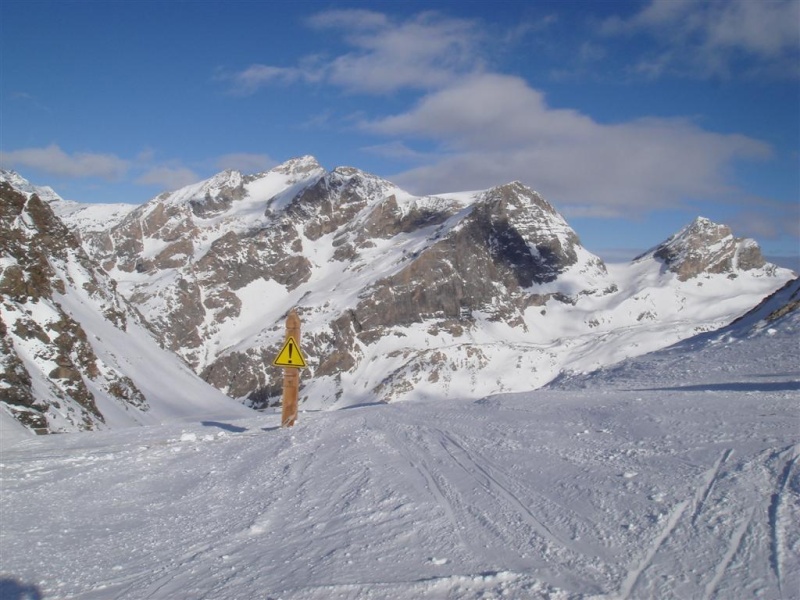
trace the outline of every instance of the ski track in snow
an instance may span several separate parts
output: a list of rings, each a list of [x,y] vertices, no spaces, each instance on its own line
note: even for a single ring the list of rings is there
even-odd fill
[[[697,489],[699,493],[695,496],[694,503],[694,509],[691,521],[692,525],[695,525],[697,518],[701,511],[705,502],[712,490],[720,472],[720,468],[730,457],[733,452],[733,449],[726,449],[721,455],[715,464],[713,468],[706,473],[705,482],[705,486]]]
[[[750,527],[756,508],[752,508],[748,513],[747,517],[743,519],[731,538],[727,551],[717,567],[713,579],[705,586],[703,597],[704,600],[711,600],[714,596],[716,590],[734,556],[739,550],[745,533]]]
[[[688,501],[683,501],[677,504],[667,519],[667,523],[650,546],[642,562],[629,572],[622,584],[619,596],[620,600],[628,600],[638,581],[643,572],[649,567],[658,551],[667,538],[671,535],[689,503]]]
[[[3,451],[0,463],[2,497],[0,590],[35,590],[43,600],[228,600],[251,598],[278,600],[498,600],[503,597],[524,600],[745,600],[796,600],[800,595],[800,487],[798,429],[796,338],[769,338],[761,345],[740,344],[670,361],[656,356],[582,382],[580,389],[543,390],[468,400],[367,405],[336,411],[304,412],[293,429],[279,429],[277,413],[90,433],[32,438]]]
[[[785,589],[782,575],[783,565],[793,562],[785,556],[783,541],[785,530],[781,524],[790,522],[790,517],[782,515],[785,492],[797,459],[798,446],[794,445],[782,450],[769,452],[766,461],[762,464],[760,456],[746,461],[737,468],[741,471],[754,465],[765,466],[772,461],[778,461],[789,455],[780,474],[776,478],[776,490],[766,503],[763,499],[748,508],[742,507],[744,516],[732,519],[733,530],[730,534],[726,549],[715,568],[713,577],[706,583],[701,597],[705,600],[716,598],[730,598],[730,590],[718,596],[716,592],[735,556],[742,550],[743,540],[751,530],[753,521],[757,512],[767,516],[769,540],[769,567],[774,574],[777,590],[776,598],[793,599],[800,596],[800,588],[789,590]],[[709,520],[720,516],[716,510],[704,510],[704,506],[711,495],[716,483],[721,476],[721,468],[731,457],[733,449],[729,448],[724,450],[712,467],[703,474],[692,498],[680,502],[674,506],[663,527],[652,541],[640,562],[628,572],[617,593],[603,596],[608,599],[623,600],[634,598],[664,597],[649,589],[637,594],[638,583],[663,547],[669,543],[670,538],[685,527],[680,522],[688,520],[691,528],[696,529],[698,518]],[[794,572],[794,585],[797,586],[797,559],[791,566]],[[687,517],[691,508],[691,518]]]
[[[783,596],[783,574],[784,554],[781,531],[779,527],[779,521],[782,517],[783,507],[785,500],[785,489],[797,461],[800,445],[795,445],[778,454],[776,458],[782,459],[782,457],[788,454],[789,458],[786,462],[778,478],[776,490],[771,497],[768,512],[771,543],[771,564],[778,582],[778,588]]]

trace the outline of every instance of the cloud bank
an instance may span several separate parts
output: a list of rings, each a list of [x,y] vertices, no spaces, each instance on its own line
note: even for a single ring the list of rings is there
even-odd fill
[[[28,148],[0,153],[0,165],[11,167],[27,167],[40,170],[53,175],[74,178],[95,177],[107,180],[117,180],[123,177],[130,167],[130,162],[111,154],[87,153],[80,153],[68,154],[55,143],[43,148]]]
[[[639,58],[633,67],[635,71],[655,77],[669,73],[708,77],[730,77],[739,74],[797,79],[800,75],[800,2],[796,0],[709,0],[702,2],[694,0],[653,0],[629,18],[611,17],[602,24],[601,31],[607,36],[623,36],[646,35],[656,42],[654,48]]]
[[[367,10],[336,10],[316,14],[306,21],[309,27],[339,34],[346,50],[334,57],[305,56],[292,66],[251,65],[229,79],[234,86],[252,93],[265,84],[295,82],[334,86],[347,93],[378,96],[399,91],[417,93],[416,103],[400,113],[362,117],[356,124],[358,130],[387,140],[383,143],[363,147],[364,151],[415,165],[390,177],[412,192],[425,193],[483,188],[518,179],[538,190],[574,216],[621,217],[738,194],[730,179],[730,169],[739,161],[765,160],[775,152],[767,143],[744,135],[709,132],[688,119],[643,118],[604,124],[579,111],[549,106],[544,94],[522,78],[492,71],[484,51],[488,35],[479,23],[428,12],[400,21],[381,13]],[[654,0],[628,18],[615,17],[595,25],[596,39],[590,40],[595,58],[604,56],[603,43],[613,37],[638,34],[662,38],[662,57],[640,56],[637,68],[654,77],[682,59],[702,60],[705,69],[717,72],[728,64],[732,52],[766,60],[779,59],[796,47],[796,22],[787,21],[797,6],[796,1],[760,2],[741,0],[702,3],[686,0]],[[549,22],[524,28],[534,34],[548,26]]]
[[[646,211],[673,206],[678,198],[712,197],[731,192],[724,175],[726,166],[737,159],[766,159],[772,154],[768,144],[740,135],[724,135],[705,131],[687,120],[641,119],[615,124],[601,124],[578,111],[550,108],[542,94],[517,77],[486,73],[464,79],[453,85],[427,95],[407,112],[362,123],[363,129],[388,136],[433,140],[441,146],[444,155],[435,163],[396,174],[395,180],[413,191],[432,192],[459,189],[478,189],[519,178],[549,198],[583,216],[626,216],[631,210]]]
[[[0,167],[10,169],[29,169],[37,171],[44,175],[74,180],[102,180],[119,182],[130,178],[136,185],[154,187],[159,190],[175,190],[203,179],[197,171],[175,160],[158,161],[154,150],[147,148],[132,159],[125,159],[112,154],[95,153],[67,152],[55,143],[41,148],[28,148],[12,151],[0,151]],[[266,171],[278,163],[265,154],[233,153],[209,159],[202,168],[235,169],[246,173]]]
[[[187,185],[197,182],[200,178],[197,173],[186,167],[157,166],[147,170],[134,181],[138,184],[156,186],[160,189],[165,190],[175,190]]]

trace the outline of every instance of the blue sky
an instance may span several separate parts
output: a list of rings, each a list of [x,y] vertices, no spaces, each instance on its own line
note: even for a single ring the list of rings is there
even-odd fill
[[[34,183],[51,186],[64,197],[84,202],[143,202],[162,192],[205,178],[227,167],[257,173],[297,155],[314,154],[324,167],[354,166],[387,178],[415,194],[471,190],[519,180],[543,194],[571,223],[587,248],[606,258],[630,255],[658,243],[699,215],[731,225],[737,235],[757,238],[767,255],[800,255],[800,0],[493,1],[275,2],[36,1],[0,0],[0,166],[14,169]]]

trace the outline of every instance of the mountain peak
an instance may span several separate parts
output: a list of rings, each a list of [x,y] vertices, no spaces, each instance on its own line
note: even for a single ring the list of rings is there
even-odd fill
[[[319,163],[315,157],[310,155],[305,155],[292,158],[281,164],[273,168],[272,171],[290,176],[305,176],[315,171],[319,170],[324,171],[324,169]]]
[[[230,206],[231,201],[243,198],[247,193],[244,187],[250,183],[277,174],[287,186],[308,178],[316,172],[325,172],[313,156],[307,155],[288,160],[264,173],[246,176],[238,170],[228,169],[218,173],[209,178],[186,186],[175,191],[162,193],[153,200],[159,203],[174,205],[191,204],[196,213],[198,209],[206,216],[217,213]],[[207,214],[206,205],[211,212]]]
[[[280,395],[280,379],[271,361],[287,309],[296,307],[304,322],[304,346],[314,378],[304,392],[311,408],[394,400],[420,393],[447,397],[483,395],[546,383],[563,367],[593,366],[680,339],[700,328],[716,328],[744,311],[780,284],[787,274],[770,266],[748,272],[742,270],[764,262],[754,241],[736,239],[728,228],[701,217],[653,251],[646,264],[609,269],[582,246],[575,231],[547,200],[517,180],[485,190],[419,197],[374,174],[344,165],[327,172],[312,156],[300,156],[259,174],[245,175],[229,170],[138,207],[104,230],[80,228],[82,246],[116,281],[115,286],[142,314],[164,347],[179,354],[201,377],[225,393],[262,407]],[[700,273],[725,273],[701,289],[690,277]],[[679,274],[648,278],[660,270]]]
[[[687,226],[678,233],[675,237],[702,237],[710,239],[718,240],[726,237],[732,235],[732,231],[727,225],[717,223],[706,217],[698,216]]]
[[[519,181],[513,181],[502,185],[491,188],[482,193],[480,198],[495,200],[507,205],[511,205],[521,209],[526,209],[534,205],[541,212],[548,216],[563,221],[563,219],[552,205],[548,202],[539,194]]]
[[[27,196],[35,194],[41,198],[44,202],[64,201],[50,186],[37,186],[33,184],[13,170],[8,170],[0,168],[0,182],[6,182],[14,189]]]
[[[658,246],[634,260],[651,257],[663,262],[669,271],[676,273],[681,282],[690,279],[703,273],[714,274],[727,273],[734,277],[736,271],[747,271],[762,268],[767,264],[757,243],[749,238],[736,238],[729,226],[716,223],[707,218],[699,216],[690,224]]]
[[[715,226],[718,225],[706,217],[702,216],[697,216],[690,226],[691,227],[704,227]]]
[[[243,176],[240,171],[232,169],[227,169],[219,173],[208,179],[203,187],[208,191],[215,191],[225,187],[232,188],[239,187],[242,183]]]

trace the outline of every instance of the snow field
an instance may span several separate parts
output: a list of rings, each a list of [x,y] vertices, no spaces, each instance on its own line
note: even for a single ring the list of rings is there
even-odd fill
[[[467,400],[366,405],[337,411],[301,413],[297,427],[279,430],[277,412],[236,420],[227,419],[31,439],[3,452],[1,470],[3,495],[2,578],[37,588],[46,599],[364,599],[681,599],[796,598],[800,583],[800,476],[797,409],[800,373],[793,350],[796,332],[764,333],[751,338],[676,349],[628,361],[614,370],[560,382],[561,388]]]

